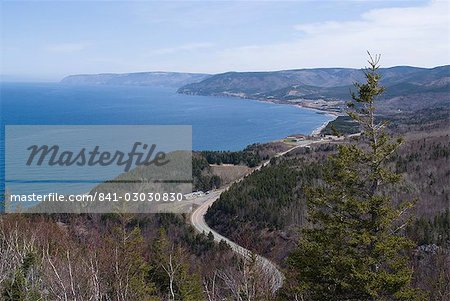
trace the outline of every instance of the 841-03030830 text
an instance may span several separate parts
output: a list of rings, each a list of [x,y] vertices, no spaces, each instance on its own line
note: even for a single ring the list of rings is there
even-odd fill
[[[133,202],[177,202],[182,201],[184,197],[182,193],[166,192],[159,192],[155,193],[149,192],[131,192],[122,194],[114,193],[104,193],[96,192],[92,194],[74,194],[66,195],[57,193],[39,194],[13,194],[9,197],[11,202],[88,202],[93,202],[97,201],[102,202],[116,202],[120,201]]]

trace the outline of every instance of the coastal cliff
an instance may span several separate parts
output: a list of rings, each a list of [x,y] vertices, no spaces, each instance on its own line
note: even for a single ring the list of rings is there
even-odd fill
[[[75,85],[122,85],[155,86],[178,88],[181,86],[192,83],[199,82],[211,76],[207,74],[195,73],[162,72],[140,72],[138,73],[128,73],[118,74],[114,73],[92,74],[87,74],[71,75],[66,77],[61,80],[61,83]]]

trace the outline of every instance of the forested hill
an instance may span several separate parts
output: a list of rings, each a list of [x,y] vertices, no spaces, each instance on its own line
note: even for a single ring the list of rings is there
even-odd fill
[[[128,73],[118,74],[112,73],[71,75],[62,79],[61,83],[65,84],[86,85],[135,85],[156,86],[178,88],[183,85],[201,81],[210,76],[209,74],[193,73],[163,72],[141,72],[137,73]]]
[[[180,93],[202,95],[235,96],[258,99],[273,99],[289,101],[299,99],[348,100],[350,90],[355,82],[363,80],[364,75],[361,69],[337,68],[319,68],[317,69],[304,69],[268,72],[229,72],[212,76],[197,83],[192,83],[182,87],[177,91]],[[450,85],[450,65],[446,65],[429,69],[405,66],[401,66],[379,69],[382,76],[382,83],[386,88],[385,98],[389,99],[401,97],[426,94],[431,95],[439,101],[449,101],[448,96]]]
[[[307,224],[307,195],[311,188],[319,185],[324,177],[324,168],[329,157],[337,152],[337,144],[322,144],[294,151],[285,157],[272,160],[271,164],[252,174],[223,193],[220,197],[209,209],[206,216],[207,223],[215,230],[239,244],[255,252],[273,260],[283,267],[287,257],[297,246],[299,230]],[[406,141],[399,151],[390,159],[389,168],[402,175],[401,185],[385,192],[398,202],[415,199],[416,203],[409,217],[414,221],[408,226],[407,235],[416,243],[412,260],[415,268],[416,286],[422,288],[433,296],[432,300],[443,300],[436,297],[446,289],[434,289],[432,284],[450,280],[447,267],[440,261],[444,255],[447,260],[450,253],[450,216],[448,211],[450,198],[448,183],[450,179],[450,140],[447,127],[436,128],[433,122],[426,131],[412,132],[405,137]]]

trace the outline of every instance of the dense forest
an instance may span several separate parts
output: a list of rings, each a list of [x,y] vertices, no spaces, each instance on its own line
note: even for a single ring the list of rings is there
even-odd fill
[[[417,113],[417,117],[401,115],[377,116],[377,120],[386,124],[389,135],[396,136],[402,135],[404,140],[395,152],[385,158],[386,170],[398,176],[399,182],[392,186],[380,187],[380,195],[389,196],[392,206],[401,206],[405,200],[412,200],[408,214],[398,221],[407,225],[399,237],[408,239],[414,244],[408,253],[410,271],[414,271],[412,285],[421,290],[403,298],[411,301],[414,294],[417,298],[433,300],[447,300],[450,295],[450,248],[449,197],[450,169],[449,158],[450,144],[448,116],[450,111],[446,106],[437,111],[433,110],[423,110]],[[208,210],[206,217],[208,223],[216,230],[242,245],[266,256],[288,270],[290,254],[294,254],[302,237],[301,230],[308,226],[308,204],[312,191],[324,186],[327,171],[330,167],[330,157],[336,156],[341,148],[340,143],[325,143],[306,149],[298,149],[281,158],[272,159],[270,165],[254,173],[221,195],[220,199]],[[345,129],[345,124],[351,124],[351,118],[345,118],[336,123],[340,130]],[[343,145],[355,143],[355,138],[347,138]],[[326,199],[331,194],[331,190],[322,195]],[[331,296],[321,298],[316,296],[320,300],[331,300]],[[307,266],[298,267],[299,271],[304,270]],[[287,294],[281,299],[293,298]],[[352,156],[346,164],[351,164]],[[367,300],[364,296],[357,300]],[[311,300],[316,300],[310,295]]]
[[[208,224],[221,233],[248,248],[265,255],[284,266],[286,256],[295,248],[299,233],[298,228],[303,226],[306,220],[306,200],[307,188],[321,183],[327,158],[337,150],[337,143],[313,146],[309,149],[298,149],[284,158],[273,159],[270,165],[251,175],[221,195],[220,199],[212,205],[206,216]],[[403,179],[399,187],[389,191],[398,202],[407,199],[415,199],[415,205],[409,218],[413,220],[408,227],[407,234],[416,244],[417,248],[418,272],[425,268],[430,268],[429,259],[444,251],[446,259],[437,270],[445,269],[444,262],[448,265],[450,258],[450,234],[449,197],[450,167],[448,155],[450,148],[450,136],[444,131],[439,129],[429,133],[415,132],[408,136],[396,155],[392,156],[389,161],[389,166],[401,174]],[[425,279],[420,285],[428,290],[431,279]],[[450,280],[450,274],[447,268],[445,279]],[[450,293],[448,285],[446,294]]]
[[[280,142],[271,142],[273,143],[257,144],[252,144],[240,151],[207,151],[193,152],[192,163],[193,187],[195,192],[196,190],[206,191],[217,188],[224,184],[224,179],[214,172],[210,165],[243,165],[251,168],[257,166],[263,161],[268,159],[279,152],[289,148],[290,147]]]
[[[268,143],[270,144],[253,144],[248,146],[241,151],[237,151],[233,152],[229,151],[201,151],[200,153],[206,160],[210,164],[229,164],[238,165],[242,164],[246,165],[250,167],[255,167],[263,161],[268,159],[276,153],[277,148],[283,148],[283,146],[279,144],[273,143],[275,144]]]
[[[267,289],[262,289],[257,276],[248,276],[249,271],[256,273],[257,267],[243,261],[232,252],[225,243],[214,243],[213,238],[205,233],[196,233],[192,227],[187,224],[184,216],[171,214],[124,215],[117,214],[101,215],[20,215],[11,214],[0,217],[0,299],[6,301],[73,300],[235,300],[236,294],[243,295],[241,284],[253,282],[259,297],[269,293]],[[253,300],[264,300],[255,297],[249,293]]]

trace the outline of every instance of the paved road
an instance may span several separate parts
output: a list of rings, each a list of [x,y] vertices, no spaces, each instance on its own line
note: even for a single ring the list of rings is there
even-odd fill
[[[205,197],[205,202],[198,207],[191,215],[191,224],[195,227],[197,231],[206,233],[207,235],[210,231],[214,236],[214,240],[218,242],[223,240],[230,246],[233,251],[246,258],[248,258],[251,253],[249,250],[233,242],[227,238],[221,235],[209,227],[205,221],[204,216],[211,205],[219,198],[221,193],[227,189],[225,188],[212,192]],[[267,259],[261,256],[256,255],[257,260],[260,264],[261,267],[265,270],[267,275],[271,278],[271,283],[273,293],[274,292],[279,289],[282,285],[284,277],[275,265]]]
[[[233,184],[241,181],[243,177],[223,188],[213,191],[206,195],[199,198],[196,202],[200,201],[200,206],[194,210],[190,218],[191,223],[197,231],[206,233],[207,235],[210,231],[214,236],[214,240],[218,242],[223,240],[230,246],[233,251],[245,258],[249,258],[251,252],[247,249],[239,245],[218,233],[209,227],[206,222],[204,217],[209,207],[220,197],[221,193],[225,191]],[[271,280],[272,292],[277,291],[283,284],[284,277],[276,265],[266,258],[256,254],[257,261],[260,263],[260,266]],[[307,140],[299,143],[286,151],[277,154],[275,157],[280,157],[295,149],[308,146],[315,142]],[[251,171],[253,172],[260,169],[264,166],[268,165],[270,161],[266,161]]]

